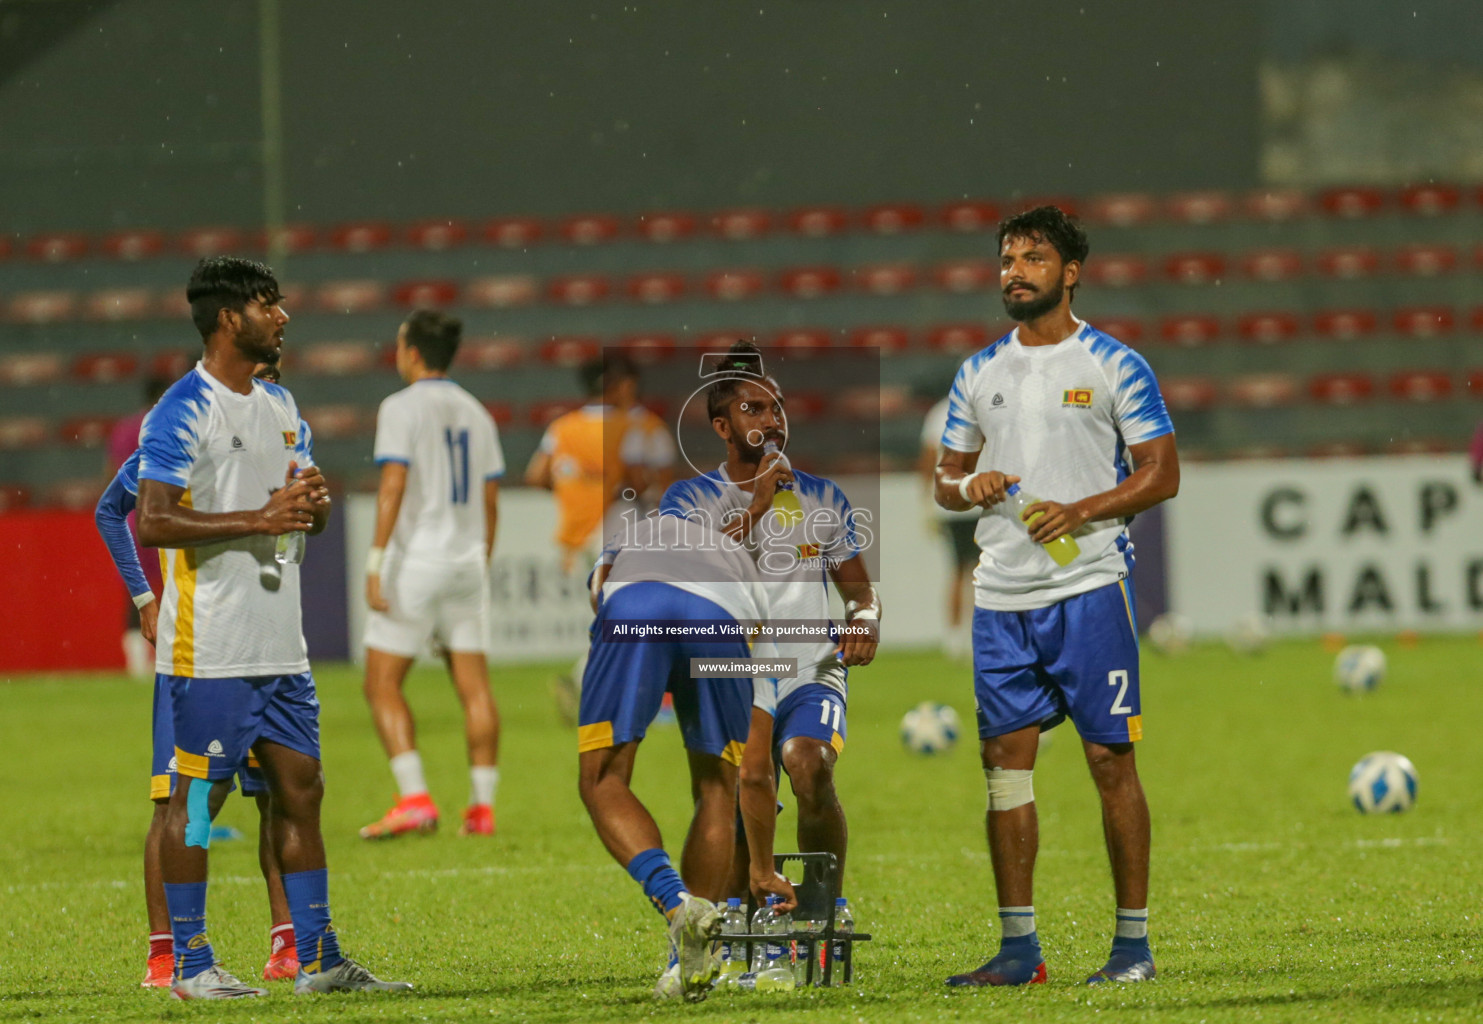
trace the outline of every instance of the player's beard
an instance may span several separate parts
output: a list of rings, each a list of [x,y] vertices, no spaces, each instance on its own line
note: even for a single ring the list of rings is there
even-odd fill
[[[1006,313],[1015,321],[1021,323],[1032,321],[1050,312],[1060,305],[1064,294],[1064,283],[1057,281],[1053,290],[1042,294],[1034,294],[1031,298],[1020,300],[1011,299],[1007,293],[1002,297]],[[1021,283],[1018,287],[1032,287]]]
[[[754,445],[749,443],[746,438],[745,432],[741,430],[732,422],[731,426],[732,438],[742,462],[752,465],[758,465],[765,454],[764,446],[769,436],[782,448],[786,445],[786,436],[781,434],[764,436],[762,443]]]
[[[276,367],[281,359],[281,348],[276,336],[277,328],[270,326],[263,334],[249,333],[245,330],[237,335],[235,342],[238,351],[246,358],[257,364],[265,364]]]

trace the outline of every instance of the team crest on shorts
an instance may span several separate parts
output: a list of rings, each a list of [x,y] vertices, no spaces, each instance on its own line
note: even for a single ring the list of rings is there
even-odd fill
[[[291,449],[295,447],[297,438],[297,432],[290,430],[282,431],[285,449]]]
[[[1062,402],[1063,408],[1092,408],[1094,389],[1086,388],[1063,390],[1063,398]]]

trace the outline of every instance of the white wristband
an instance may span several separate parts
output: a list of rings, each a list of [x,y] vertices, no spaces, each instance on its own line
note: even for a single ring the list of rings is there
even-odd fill
[[[968,494],[967,488],[970,481],[982,474],[979,473],[970,473],[961,478],[958,485],[958,491],[963,500],[971,504],[975,504]]]
[[[368,576],[380,576],[385,554],[385,547],[373,547],[368,550],[365,566],[365,571]]]
[[[849,616],[848,621],[866,620],[879,621],[879,610],[873,607],[866,607],[858,610]]]
[[[142,593],[132,596],[132,601],[136,608],[141,610],[149,604],[157,600],[152,592],[147,591]]]

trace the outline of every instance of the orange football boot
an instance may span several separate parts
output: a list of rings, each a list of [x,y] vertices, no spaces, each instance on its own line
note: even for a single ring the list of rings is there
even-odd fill
[[[146,975],[140,987],[156,987],[167,988],[171,986],[173,981],[174,962],[173,953],[165,953],[148,958]]]
[[[365,839],[387,839],[411,832],[430,833],[436,831],[439,818],[437,809],[429,794],[423,793],[403,798],[379,820],[361,829],[360,836]]]
[[[295,944],[287,941],[283,935],[274,935],[269,958],[262,972],[263,979],[267,981],[292,980],[296,978],[299,968]]]
[[[460,836],[480,835],[491,836],[495,833],[495,823],[492,805],[471,805],[465,810],[462,824],[459,831]]]

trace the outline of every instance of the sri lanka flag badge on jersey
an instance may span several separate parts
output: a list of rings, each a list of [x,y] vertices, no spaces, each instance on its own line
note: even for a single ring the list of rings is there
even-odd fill
[[[282,431],[285,449],[291,449],[295,447],[297,439],[297,432],[290,430]]]
[[[1063,408],[1092,408],[1094,389],[1086,388],[1080,389],[1069,389],[1063,391]]]

